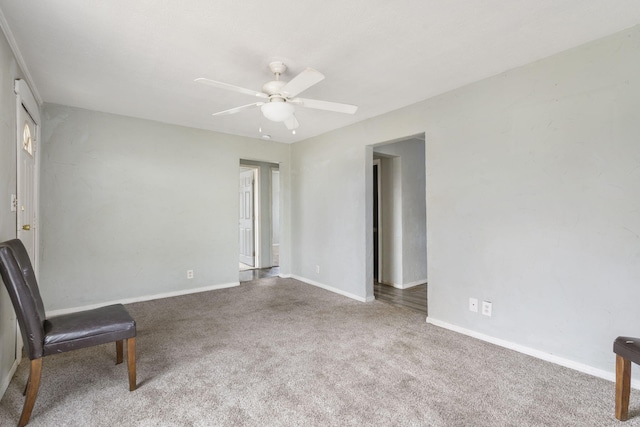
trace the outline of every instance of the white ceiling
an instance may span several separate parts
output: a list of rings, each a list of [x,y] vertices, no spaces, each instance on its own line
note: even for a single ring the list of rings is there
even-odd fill
[[[22,57],[35,89],[43,101],[257,138],[259,125],[277,141],[295,142],[393,110],[627,28],[640,23],[640,0],[338,0],[306,1],[284,0],[47,0],[0,0],[0,10]],[[258,90],[271,78],[267,65],[273,59],[282,60],[290,69],[283,79],[288,80],[308,66],[321,71],[327,78],[303,93],[304,97],[359,105],[355,116],[301,108],[295,113],[301,125],[295,136],[281,124],[266,121],[257,109],[228,116],[211,117],[211,113],[254,102],[256,98],[194,83],[195,78],[204,77]]]

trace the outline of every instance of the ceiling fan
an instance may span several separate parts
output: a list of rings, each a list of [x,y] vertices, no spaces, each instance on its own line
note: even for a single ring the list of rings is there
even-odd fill
[[[280,76],[286,71],[287,67],[283,62],[277,61],[269,63],[269,68],[276,78],[264,84],[261,91],[257,91],[240,87],[233,85],[204,78],[196,78],[196,82],[219,88],[249,95],[264,99],[265,100],[214,113],[213,116],[233,114],[259,106],[265,118],[275,122],[283,122],[289,130],[295,130],[299,124],[294,114],[296,106],[342,113],[354,114],[359,107],[352,105],[312,99],[298,98],[297,95],[324,79],[324,75],[316,70],[308,67],[288,82],[280,80]]]

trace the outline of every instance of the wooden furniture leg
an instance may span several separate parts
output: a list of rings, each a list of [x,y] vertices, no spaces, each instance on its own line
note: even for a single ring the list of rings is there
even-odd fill
[[[42,358],[31,360],[29,380],[28,381],[28,389],[22,413],[17,427],[24,427],[29,421],[37,396],[41,376]]]
[[[29,378],[28,376],[27,381],[24,388],[23,392],[23,396],[27,396],[26,395],[28,389],[31,376],[31,373],[29,373]]]
[[[116,365],[121,364],[123,361],[123,340],[119,340],[115,342],[116,346]]]
[[[631,362],[619,355],[616,355],[616,385],[615,408],[615,415],[618,420],[625,421],[628,419],[628,412],[630,393]]]
[[[137,387],[136,382],[136,338],[132,337],[127,339],[127,357],[128,367],[129,381],[130,391],[134,391]]]

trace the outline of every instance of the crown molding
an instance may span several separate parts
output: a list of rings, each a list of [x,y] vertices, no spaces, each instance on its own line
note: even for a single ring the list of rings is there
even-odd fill
[[[43,104],[43,100],[35,84],[17,44],[2,10],[0,8],[0,26],[19,66],[23,74],[24,79],[28,84],[35,99],[39,106]]]

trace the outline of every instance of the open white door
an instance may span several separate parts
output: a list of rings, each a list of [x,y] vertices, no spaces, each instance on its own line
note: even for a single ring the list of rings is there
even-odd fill
[[[251,266],[255,266],[255,254],[254,223],[254,189],[255,173],[254,169],[241,168],[240,172],[239,187],[239,239],[240,247],[239,262]]]

